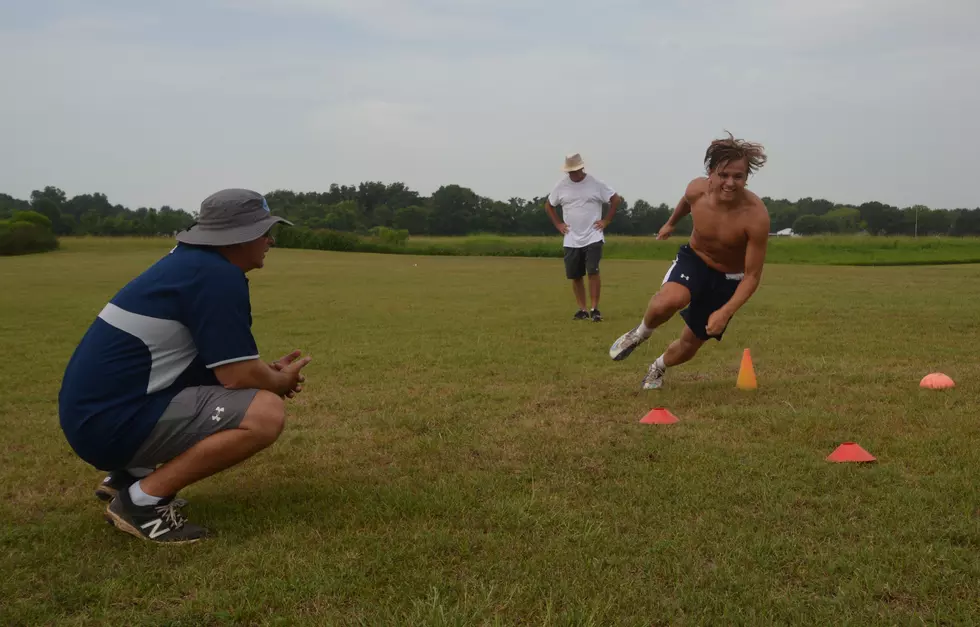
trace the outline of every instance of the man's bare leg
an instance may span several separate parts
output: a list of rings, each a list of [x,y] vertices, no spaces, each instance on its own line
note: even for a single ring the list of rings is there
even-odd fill
[[[664,353],[650,366],[642,384],[643,389],[660,389],[663,384],[663,377],[667,368],[679,365],[690,361],[704,344],[704,340],[697,337],[690,328],[685,326],[680,338],[672,342]]]
[[[653,330],[667,321],[675,314],[689,304],[691,299],[690,290],[681,284],[670,282],[666,282],[661,288],[650,300],[642,321],[637,327],[628,331],[618,338],[610,348],[609,354],[613,360],[618,361],[625,359],[638,345],[645,341],[652,334]]]
[[[179,511],[183,504],[174,497],[180,489],[239,463],[272,444],[278,437],[284,425],[284,401],[274,393],[260,390],[253,398],[239,427],[222,431],[207,437],[128,488],[119,491],[107,507],[106,519],[120,530],[145,540],[164,543],[185,543],[196,542],[208,535],[208,529],[189,523]]]
[[[161,466],[154,472],[139,481],[140,487],[147,495],[165,497],[175,494],[185,487],[244,461],[274,443],[282,431],[285,421],[285,408],[283,399],[271,392],[260,390],[255,396],[238,428],[219,432],[202,440],[186,451]]]
[[[666,322],[676,313],[688,305],[691,299],[691,293],[686,287],[678,283],[668,282],[663,285],[660,290],[651,297],[643,318],[643,325],[651,331]]]
[[[696,336],[689,327],[685,326],[680,338],[671,343],[661,357],[665,368],[672,367],[688,362],[694,357],[705,342]]]
[[[584,312],[586,309],[586,300],[584,279],[580,277],[572,280],[573,291],[579,310]]]
[[[589,275],[589,288],[592,308],[593,310],[598,309],[601,287],[601,281],[599,273]]]

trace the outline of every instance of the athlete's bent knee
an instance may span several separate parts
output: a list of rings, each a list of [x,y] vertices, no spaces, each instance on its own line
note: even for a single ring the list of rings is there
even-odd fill
[[[697,338],[681,338],[681,346],[684,353],[692,355],[698,352],[704,342]]]
[[[251,403],[241,426],[253,432],[268,444],[275,443],[285,426],[285,403],[283,399],[274,393],[260,389]]]
[[[689,304],[690,300],[690,294],[687,289],[681,286],[675,286],[667,284],[653,296],[653,306],[663,313],[674,313],[681,310]]]
[[[693,356],[704,345],[705,341],[695,335],[693,331],[691,331],[689,327],[685,327],[683,332],[679,340],[681,346],[681,350],[686,354]]]

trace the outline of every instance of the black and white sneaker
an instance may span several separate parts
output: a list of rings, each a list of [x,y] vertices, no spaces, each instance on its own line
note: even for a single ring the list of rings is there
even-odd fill
[[[111,501],[119,491],[127,489],[138,479],[125,470],[117,470],[109,473],[103,480],[99,486],[95,491],[95,495],[100,499],[104,501]]]
[[[579,320],[587,320],[591,317],[588,312],[580,308],[575,314],[572,319]]]
[[[205,528],[189,523],[179,510],[188,503],[184,499],[167,498],[152,506],[138,506],[134,504],[128,490],[119,490],[116,496],[106,508],[105,516],[107,521],[118,529],[142,539],[159,543],[175,544],[192,543],[208,536],[208,532]]]
[[[602,318],[601,314],[599,310],[595,308],[594,307],[591,311],[591,318],[593,322],[601,322]]]

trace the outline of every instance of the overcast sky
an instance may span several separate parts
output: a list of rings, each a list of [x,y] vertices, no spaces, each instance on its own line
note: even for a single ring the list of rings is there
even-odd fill
[[[810,196],[857,204],[873,199],[901,206],[980,207],[980,0],[748,0],[729,2],[686,0],[171,0],[155,3],[120,0],[0,0],[0,191],[21,198],[46,185],[60,186],[69,196],[100,191],[128,207],[169,205],[195,211],[203,197],[224,187],[310,191],[367,180],[400,181],[427,195],[442,184],[457,183],[498,200],[547,194],[555,182],[565,153],[581,150],[589,170],[629,199],[674,205],[689,179],[701,175],[704,148],[724,131],[765,144],[771,161],[749,184],[758,194],[794,199]]]

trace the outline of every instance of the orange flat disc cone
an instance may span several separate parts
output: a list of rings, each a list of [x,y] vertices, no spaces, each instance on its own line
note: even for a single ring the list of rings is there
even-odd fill
[[[945,389],[954,387],[956,385],[950,377],[942,373],[931,373],[924,376],[920,382],[920,387],[930,389]]]
[[[850,442],[845,442],[838,447],[835,451],[826,458],[828,461],[837,462],[869,462],[876,461],[876,458],[869,453],[856,443]]]
[[[664,408],[655,408],[639,421],[644,424],[672,424],[678,422],[679,419],[668,410]]]

